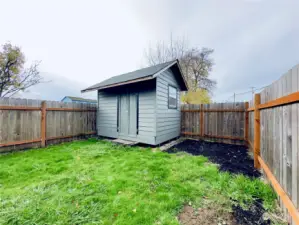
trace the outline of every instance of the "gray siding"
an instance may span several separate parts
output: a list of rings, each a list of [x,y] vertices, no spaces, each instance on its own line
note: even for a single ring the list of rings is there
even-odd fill
[[[97,131],[98,135],[103,136],[114,138],[118,138],[117,127],[117,94],[98,91],[98,102]]]
[[[155,145],[156,127],[156,123],[155,119],[156,111],[155,107],[156,105],[156,93],[155,88],[153,88],[150,90],[139,92],[139,133],[137,137],[139,141],[140,141],[144,143]]]
[[[148,144],[155,145],[156,129],[156,89],[155,85],[149,84],[140,84],[139,87],[133,87],[129,90],[139,93],[139,134],[135,137],[129,137],[125,139],[129,140],[136,141]],[[103,91],[99,91],[98,94],[98,122],[97,120],[98,135],[108,137],[114,138],[118,138],[117,125],[117,99],[118,93],[110,93]]]
[[[156,99],[157,103],[156,108],[156,132],[157,130],[156,137],[156,145],[161,143],[177,137],[180,135],[180,120],[181,116],[180,111],[180,88],[178,83],[170,69],[168,69],[157,76],[156,83],[157,83]],[[178,92],[178,100],[177,109],[168,109],[168,85],[176,87]]]

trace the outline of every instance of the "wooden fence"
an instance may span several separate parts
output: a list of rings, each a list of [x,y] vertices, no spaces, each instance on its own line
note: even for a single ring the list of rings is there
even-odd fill
[[[87,135],[91,135],[96,133],[96,105],[92,104],[72,103],[65,103],[50,101],[45,101],[25,99],[2,98],[0,101],[0,152],[4,152],[36,147],[43,147],[48,144],[53,144],[85,137]]]
[[[240,102],[234,103],[218,103],[195,105],[182,105],[181,110],[181,134],[187,137],[199,138],[207,140],[230,143],[235,144],[244,144],[248,134],[248,127],[246,122],[246,118],[248,118],[246,111],[246,107],[248,107],[248,103]]]
[[[255,166],[262,169],[269,179],[280,198],[281,205],[286,215],[288,214],[291,216],[293,224],[299,224],[299,215],[298,211],[299,205],[299,163],[298,165],[299,155],[298,151],[299,143],[299,91],[299,64],[286,73],[281,78],[265,88],[261,93],[255,95],[255,100],[250,102],[249,115],[249,145],[254,152],[255,158]]]
[[[254,100],[249,103],[218,103],[198,105],[182,105],[181,123],[182,135],[237,144],[248,142],[248,146],[253,150],[255,167],[261,168],[280,198],[280,202],[285,214],[291,216],[293,224],[299,224],[299,215],[298,211],[299,205],[299,151],[299,64],[290,70],[277,81],[265,88],[260,94],[256,94]],[[80,136],[94,134],[96,130],[96,106],[92,105],[52,102],[42,102],[37,100],[15,99],[0,99],[0,152],[39,146],[44,146],[49,143],[55,143],[76,138]]]
[[[183,135],[208,139],[222,142],[225,140],[230,143],[239,143],[245,140],[254,154],[254,163],[256,168],[261,168],[264,174],[270,182],[278,195],[281,206],[286,216],[292,224],[299,224],[299,214],[298,210],[299,206],[299,132],[299,65],[297,65],[272,84],[268,86],[260,93],[255,95],[254,99],[248,103],[217,103],[206,105],[182,105],[182,122],[181,126]]]

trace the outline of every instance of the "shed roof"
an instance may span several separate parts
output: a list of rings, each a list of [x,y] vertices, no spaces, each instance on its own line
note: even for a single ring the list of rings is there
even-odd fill
[[[168,62],[149,67],[141,69],[127,73],[116,76],[114,76],[101,82],[91,86],[81,91],[82,92],[104,89],[123,85],[130,83],[134,83],[139,82],[146,80],[150,80],[155,78],[159,73],[173,66],[177,66],[179,73],[179,75],[182,79],[182,90],[187,90],[187,85],[179,67],[178,60]]]
[[[97,100],[91,99],[87,99],[79,97],[67,96],[65,96],[62,100],[66,98],[68,98],[72,100],[73,101],[79,101],[93,103],[97,103]]]

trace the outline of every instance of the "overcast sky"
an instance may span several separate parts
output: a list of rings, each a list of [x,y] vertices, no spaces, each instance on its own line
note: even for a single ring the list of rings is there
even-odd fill
[[[80,90],[110,77],[140,68],[144,63],[144,50],[150,43],[154,43],[159,40],[168,40],[171,32],[175,36],[184,36],[188,38],[190,46],[199,47],[207,47],[215,49],[214,58],[216,64],[211,75],[218,83],[213,97],[214,101],[226,101],[234,92],[238,93],[248,91],[250,87],[261,87],[271,83],[299,62],[299,0],[293,0],[197,0],[111,0],[107,1],[95,0],[18,0],[0,0],[1,9],[0,18],[1,29],[0,38],[0,43],[10,42],[15,45],[21,46],[27,58],[28,65],[34,60],[42,60],[40,70],[45,79],[51,81],[32,88],[22,95],[26,97],[53,100],[60,100],[66,95],[80,96]],[[237,95],[237,100],[247,100],[251,95]],[[88,93],[85,97],[95,97],[95,93]]]

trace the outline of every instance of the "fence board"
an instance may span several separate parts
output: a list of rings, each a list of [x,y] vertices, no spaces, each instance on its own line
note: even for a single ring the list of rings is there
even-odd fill
[[[298,162],[299,158],[298,153],[299,142],[298,138],[299,128],[299,104],[296,96],[299,94],[299,75],[298,70],[299,66],[297,65],[287,72],[278,80],[264,89],[261,93],[261,104],[259,108],[261,112],[261,156],[264,161],[293,203],[298,209],[299,199],[299,181],[298,177],[299,171]],[[249,125],[249,140],[252,140],[251,127],[252,129],[252,123],[251,113],[249,113],[250,120]],[[286,217],[288,215],[287,210],[280,199],[281,206]],[[295,224],[293,220],[291,224]]]
[[[295,104],[297,105],[297,121],[296,125],[297,129],[297,136],[296,134],[297,140],[297,146],[296,153],[297,153],[294,158],[297,164],[297,168],[295,169],[297,172],[296,180],[292,181],[297,183],[297,203],[296,205],[298,209],[299,207],[299,163],[298,165],[299,158],[299,154],[298,150],[299,146],[299,137],[298,139],[299,131],[299,104]],[[297,74],[297,89],[299,92],[299,65],[296,66]],[[293,176],[295,175],[294,173]]]
[[[289,196],[291,197],[292,189],[292,105],[286,105],[287,115],[287,128],[286,132],[285,132],[287,136],[286,139],[286,190]],[[286,79],[287,77],[286,92],[288,96],[291,93],[292,89],[292,76],[291,69],[288,73]]]
[[[241,102],[236,103],[221,103],[203,104],[202,106],[204,110],[203,115],[203,120],[201,123],[201,113],[199,109],[201,109],[201,105],[182,105],[181,110],[182,110],[181,115],[182,133],[186,137],[193,137],[191,138],[199,137],[209,141],[216,141],[220,142],[231,143],[244,144],[244,141],[236,140],[239,138],[244,139],[245,119],[245,103]],[[239,111],[227,111],[227,109],[234,109]],[[203,129],[203,137],[201,137],[201,129]],[[226,138],[231,136],[231,139]]]
[[[0,109],[0,145],[5,144],[16,143],[13,145],[0,147],[0,152],[4,152],[39,147],[41,146],[41,139],[41,107],[42,101],[38,100],[6,98],[2,98],[0,101],[0,106],[11,106],[18,107],[18,109]],[[61,142],[78,139],[84,134],[89,133],[89,134],[96,131],[96,105],[89,104],[65,103],[50,101],[46,101],[46,108],[58,108],[64,110],[46,111],[46,139],[48,139],[47,144],[61,143]],[[32,110],[26,110],[26,107],[31,107]],[[76,111],[66,111],[70,109],[76,109]],[[66,138],[57,138],[62,136],[69,136]],[[34,143],[30,143],[30,141],[34,141]]]
[[[298,110],[298,104],[292,104],[291,107],[291,112],[292,116],[291,118],[292,128],[291,132],[292,136],[292,159],[291,157],[292,163],[292,185],[291,183],[292,188],[292,192],[291,194],[294,205],[297,206],[298,202],[297,203],[298,185],[297,181],[298,173],[298,157],[297,159],[298,151],[298,132],[297,128],[298,120],[298,113],[297,108]],[[297,66],[292,69],[292,93],[299,91],[298,86],[298,68]]]

